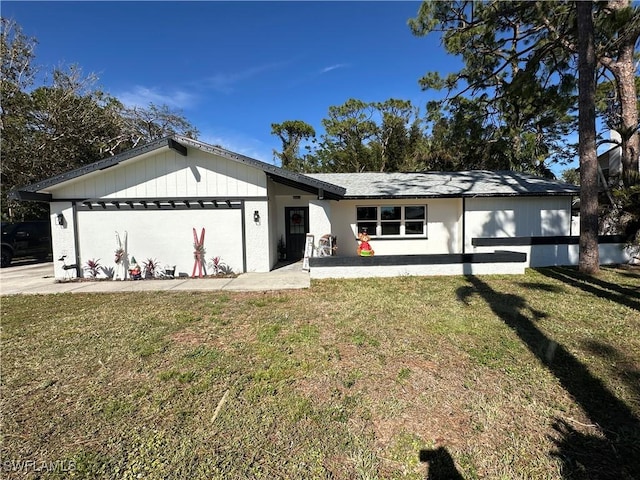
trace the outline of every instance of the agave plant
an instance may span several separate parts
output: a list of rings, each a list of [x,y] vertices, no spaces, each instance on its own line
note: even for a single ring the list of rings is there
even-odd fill
[[[91,259],[86,262],[84,269],[85,270],[89,273],[90,278],[94,278],[95,279],[98,275],[101,266],[99,262],[99,259]]]

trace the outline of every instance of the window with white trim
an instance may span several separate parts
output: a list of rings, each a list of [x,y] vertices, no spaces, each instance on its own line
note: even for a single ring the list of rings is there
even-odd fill
[[[378,206],[356,206],[357,230],[358,234],[365,231],[372,237],[427,237],[427,205],[380,205]]]

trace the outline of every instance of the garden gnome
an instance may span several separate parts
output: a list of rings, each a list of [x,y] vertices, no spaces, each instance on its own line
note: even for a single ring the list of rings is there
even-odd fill
[[[136,260],[135,257],[132,257],[132,267],[128,270],[132,280],[138,280],[142,278],[141,273],[141,269]]]
[[[358,237],[360,243],[357,250],[357,254],[360,256],[373,256],[374,252],[369,243],[370,238],[367,232],[361,232]]]

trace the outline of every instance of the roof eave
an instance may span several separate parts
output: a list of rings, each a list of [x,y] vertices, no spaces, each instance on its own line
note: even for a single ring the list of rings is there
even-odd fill
[[[32,201],[50,203],[52,200],[52,194],[34,192],[18,189],[9,192],[7,196],[8,200],[17,201]]]
[[[506,197],[528,197],[551,196],[565,196],[570,197],[579,195],[579,191],[573,192],[526,192],[520,193],[516,192],[510,193],[461,193],[439,194],[411,195],[344,195],[345,200],[369,200],[396,199],[400,200],[423,199],[454,198],[473,198]]]

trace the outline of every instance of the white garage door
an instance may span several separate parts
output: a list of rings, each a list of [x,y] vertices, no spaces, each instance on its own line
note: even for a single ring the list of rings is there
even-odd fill
[[[80,260],[83,265],[90,259],[99,259],[101,265],[108,268],[115,266],[114,254],[117,247],[116,232],[124,239],[124,232],[127,232],[127,249],[130,260],[133,256],[140,266],[148,259],[155,259],[163,266],[176,266],[176,273],[191,275],[194,263],[193,228],[196,228],[198,239],[205,228],[205,238],[204,245],[208,264],[212,257],[218,256],[237,273],[243,272],[243,247],[241,209],[209,209],[155,210],[151,208],[143,210],[122,208],[118,210],[82,210],[77,212],[79,252]]]

